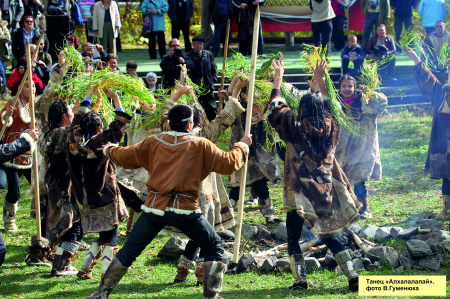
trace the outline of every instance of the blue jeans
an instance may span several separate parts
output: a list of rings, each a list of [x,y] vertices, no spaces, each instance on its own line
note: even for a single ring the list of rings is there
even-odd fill
[[[362,48],[364,52],[367,52],[367,49],[370,37],[371,37],[373,28],[374,28],[378,27],[379,23],[379,13],[369,13],[369,15],[365,20],[363,28],[363,33]]]
[[[5,189],[6,187],[6,181],[7,183],[6,176],[6,172],[4,167],[1,163],[0,165],[0,189]]]
[[[365,186],[365,182],[361,182],[363,183],[355,184],[354,187],[354,192],[357,198],[364,198],[366,197],[368,193],[366,188]]]
[[[214,33],[211,46],[211,53],[216,57],[220,49],[220,45],[222,37],[226,35],[227,16],[225,15],[220,15],[221,18],[219,22],[215,22],[215,26]],[[231,41],[232,35],[232,28],[230,28],[229,35],[229,41]]]
[[[333,30],[333,24],[331,19],[329,20],[318,22],[312,22],[311,24],[313,35],[313,41],[316,47],[321,46],[324,50],[326,46],[327,48],[327,55],[330,53],[331,49],[330,50],[331,44],[331,34]]]
[[[411,17],[401,18],[396,16],[395,19],[394,25],[396,41],[397,43],[398,44],[400,40],[403,27],[403,23],[405,27],[405,30],[408,30],[413,24],[412,19],[412,15]]]
[[[6,94],[7,90],[7,84],[6,75],[7,65],[7,61],[2,61],[3,68],[4,70],[4,74],[2,78],[3,89],[2,94]]]
[[[354,66],[353,72],[350,72],[349,67],[349,62],[350,62],[349,58],[342,58],[343,75],[348,74],[349,74],[353,76],[361,74],[360,73],[360,69],[364,61],[364,58],[359,58],[353,62]]]
[[[182,215],[171,212],[167,212],[162,216],[144,212],[141,215],[134,226],[124,246],[119,251],[116,256],[124,267],[130,267],[136,259],[148,245],[166,225],[171,225],[181,230],[185,235],[198,244],[201,248],[205,261],[224,261],[224,247],[222,241],[206,218],[199,213],[195,213],[188,215]]]
[[[6,251],[6,247],[1,235],[0,233],[0,266],[2,265],[5,259]]]
[[[20,178],[23,174],[31,185],[31,169],[18,169],[10,167],[4,167],[6,174],[8,185],[8,191],[4,199],[10,203],[14,204],[18,202],[21,196],[20,193]]]
[[[450,180],[445,178],[443,179],[442,190],[442,194],[445,195],[450,195]]]

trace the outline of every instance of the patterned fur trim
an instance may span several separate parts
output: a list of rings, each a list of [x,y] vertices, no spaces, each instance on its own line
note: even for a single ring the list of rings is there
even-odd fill
[[[32,164],[28,165],[19,165],[8,162],[6,162],[2,164],[4,165],[11,168],[20,169],[30,169],[32,168]]]
[[[286,100],[283,98],[277,97],[272,100],[267,107],[267,109],[264,114],[264,119],[268,119],[268,117],[272,114],[274,109],[279,105],[282,104],[286,104]]]
[[[20,136],[20,138],[24,138],[29,144],[30,146],[30,150],[28,152],[32,154],[34,152],[35,148],[35,142],[32,138],[28,133],[22,133]]]
[[[238,142],[234,145],[237,146],[235,145],[239,145],[243,146],[247,153],[248,155],[249,151],[249,147],[246,143],[242,142]]]
[[[1,115],[1,122],[3,126],[5,123],[6,111],[4,111]],[[9,127],[13,124],[13,120],[12,117],[9,117],[8,124],[7,122],[6,126]]]
[[[29,123],[31,122],[31,118],[29,114],[30,114],[28,107],[25,107],[22,103],[22,101],[19,97],[18,103],[18,107],[19,115],[21,119],[24,123]],[[28,116],[26,116],[26,109],[28,112]]]
[[[168,135],[173,136],[180,136],[191,135],[191,133],[180,132],[174,131],[170,131],[162,133]]]
[[[450,84],[446,84],[444,85],[443,85],[441,90],[445,93],[446,92],[450,92]]]
[[[173,208],[167,207],[166,208],[164,211],[158,209],[152,208],[150,208],[144,205],[142,205],[141,208],[145,213],[152,213],[159,216],[163,216],[165,213],[166,212],[172,212],[179,215],[189,215],[194,213],[198,213],[201,214],[201,210],[200,209],[194,210],[186,210]]]

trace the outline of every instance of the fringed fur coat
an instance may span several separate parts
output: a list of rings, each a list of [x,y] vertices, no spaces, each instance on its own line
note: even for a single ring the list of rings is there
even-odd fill
[[[287,146],[284,170],[284,188],[283,205],[286,210],[296,209],[300,216],[309,221],[314,227],[315,233],[324,238],[339,234],[360,218],[358,211],[362,206],[354,194],[350,184],[336,160],[334,153],[339,140],[340,127],[334,118],[328,113],[325,119],[326,128],[321,131],[316,131],[314,135],[325,135],[325,143],[318,149],[314,150],[310,144],[310,132],[316,130],[306,118],[301,121],[288,107],[282,98],[275,97],[268,106],[265,116]]]
[[[430,171],[431,178],[438,179],[446,178],[450,180],[450,84],[441,84],[431,72],[424,62],[421,62],[413,68],[413,78],[415,82],[422,94],[431,100],[433,111],[432,127],[425,170]]]
[[[335,155],[338,162],[348,179],[353,185],[370,180],[380,180],[382,175],[382,168],[379,148],[377,124],[377,116],[386,109],[388,103],[385,95],[381,93],[374,93],[368,103],[365,102],[361,93],[357,93],[354,100],[348,105],[343,104],[344,111],[353,121],[355,132],[352,133],[344,128],[341,128],[340,136]]]

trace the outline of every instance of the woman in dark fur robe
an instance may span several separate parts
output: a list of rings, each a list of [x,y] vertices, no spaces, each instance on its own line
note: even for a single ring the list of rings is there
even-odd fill
[[[74,116],[71,107],[65,102],[55,102],[50,106],[48,114],[48,124],[49,130],[38,142],[39,151],[43,157],[43,164],[45,168],[44,183],[46,190],[47,206],[45,221],[42,227],[45,231],[45,234],[51,243],[58,243],[51,273],[52,276],[76,275],[77,269],[69,264],[78,248],[78,243],[83,238],[78,207],[75,200],[71,195],[71,183],[67,161],[67,137],[73,126],[78,124],[81,117],[88,111],[90,111],[90,106],[84,101]]]
[[[82,228],[84,233],[99,233],[99,238],[91,244],[89,251],[77,276],[83,279],[92,279],[91,270],[95,258],[103,246],[102,259],[102,272],[105,272],[118,249],[117,242],[118,225],[128,217],[127,211],[116,181],[116,167],[102,154],[101,147],[107,143],[119,143],[123,136],[131,120],[131,116],[124,113],[121,102],[117,94],[109,90],[105,92],[108,97],[113,99],[116,110],[116,117],[109,125],[109,130],[103,130],[103,123],[99,113],[91,112],[84,115],[77,126],[73,126],[68,137],[68,162],[73,192],[80,208]]]
[[[443,205],[443,209],[435,218],[443,221],[450,219],[450,77],[446,72],[446,84],[441,83],[432,73],[426,65],[417,55],[414,51],[406,51],[407,55],[416,63],[412,75],[415,82],[422,94],[430,99],[433,109],[432,127],[425,170],[430,172],[431,179],[443,179],[442,189]],[[450,59],[447,59],[446,66],[450,66]]]
[[[357,200],[344,173],[336,161],[334,154],[339,140],[340,126],[330,112],[326,101],[315,94],[307,94],[302,97],[299,106],[298,117],[288,107],[284,99],[278,97],[284,71],[279,62],[274,62],[275,77],[271,100],[266,109],[265,116],[287,146],[285,165],[284,189],[283,206],[287,211],[286,224],[288,236],[288,250],[292,273],[296,280],[291,289],[307,289],[305,262],[299,244],[303,224],[306,219],[313,225],[315,231],[333,253],[335,258],[343,272],[348,277],[350,290],[354,291],[358,290],[358,275],[354,268],[351,257],[335,236],[359,219],[358,209],[362,206]],[[327,94],[323,78],[327,63],[323,60],[314,67],[314,75],[318,80],[322,94]]]

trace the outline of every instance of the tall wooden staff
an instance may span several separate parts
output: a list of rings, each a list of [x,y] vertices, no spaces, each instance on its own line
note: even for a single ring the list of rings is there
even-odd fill
[[[221,81],[221,85],[220,90],[223,90],[224,86],[225,73],[224,73],[226,65],[227,55],[228,46],[229,42],[230,20],[231,19],[227,19],[226,35],[224,47],[223,58],[222,74]],[[219,101],[218,114],[220,114],[223,104],[223,98],[219,98]]]
[[[260,10],[258,5],[255,15],[254,22],[252,48],[251,62],[249,84],[249,90],[247,106],[245,129],[245,135],[250,135],[252,110],[254,93],[254,87],[256,71],[256,63],[258,46],[258,42],[260,23]],[[241,235],[245,191],[246,183],[247,167],[248,163],[245,163],[242,168],[241,175],[239,196],[238,207],[238,212],[236,228],[236,236],[234,245],[233,256],[233,263],[237,264],[238,260],[239,251]]]
[[[41,231],[41,223],[39,193],[38,163],[37,151],[36,147],[33,153],[33,161],[32,168],[33,166],[34,184],[35,205],[36,213],[37,235],[37,241],[42,240]],[[30,53],[30,45],[27,39],[26,46],[27,70],[29,81],[29,99],[31,122],[31,130],[36,128],[35,118],[34,99],[34,91],[32,87],[32,61]],[[23,84],[25,81],[25,77],[22,82]],[[35,54],[38,52],[36,48]],[[35,57],[33,54],[33,60]]]
[[[18,100],[23,88],[24,83],[27,81],[28,76],[28,72],[25,72],[21,83],[15,96],[12,103],[12,107],[15,107],[17,104]],[[5,131],[7,127],[8,126],[4,125],[1,130],[0,133],[0,140],[1,140]],[[44,33],[42,33],[39,39],[38,44],[39,46],[42,41],[44,36]],[[32,61],[35,61],[38,53],[38,50],[36,49],[35,53],[34,53]],[[5,124],[8,123],[9,119],[10,116],[7,114],[5,114]]]

